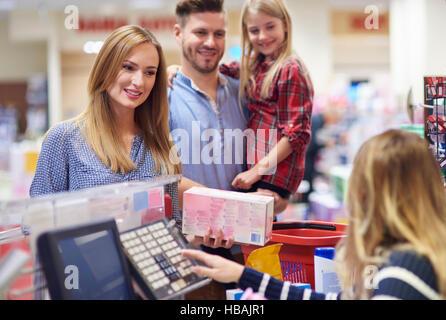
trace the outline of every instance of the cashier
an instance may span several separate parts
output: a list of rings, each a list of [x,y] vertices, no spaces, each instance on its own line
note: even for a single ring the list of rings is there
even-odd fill
[[[390,130],[368,140],[360,149],[355,159],[348,189],[349,220],[346,238],[341,241],[336,249],[336,259],[338,275],[343,285],[343,292],[325,294],[297,287],[229,260],[197,250],[187,250],[183,252],[184,256],[202,261],[207,265],[194,267],[194,272],[203,276],[207,276],[221,282],[237,282],[242,289],[250,288],[269,299],[317,300],[328,299],[360,299],[413,300],[430,299],[437,300],[446,298],[446,230],[446,195],[444,191],[443,179],[437,162],[424,139],[413,133],[397,130]]]

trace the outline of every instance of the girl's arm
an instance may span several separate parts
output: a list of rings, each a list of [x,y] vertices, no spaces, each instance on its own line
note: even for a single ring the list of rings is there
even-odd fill
[[[232,78],[239,79],[240,77],[240,64],[238,61],[234,61],[228,64],[220,64],[219,67],[219,71],[223,74],[228,76]]]
[[[283,136],[277,144],[270,151],[267,155],[263,158],[253,167],[249,170],[241,173],[236,176],[232,183],[232,186],[237,189],[242,189],[246,190],[251,188],[252,184],[260,180],[263,175],[273,174],[278,164],[285,159],[291,154],[293,150],[291,145],[287,137]]]
[[[219,71],[223,74],[228,76],[232,78],[239,79],[240,77],[240,65],[238,62],[234,61],[229,64],[220,64],[219,67]],[[173,79],[176,75],[182,66],[178,65],[171,65],[167,67],[168,86],[172,89],[173,89],[173,84],[172,86]]]
[[[288,157],[292,152],[292,147],[287,137],[283,136],[279,141],[270,151],[266,156],[255,165],[259,171],[267,173],[270,169],[274,169],[277,165],[279,163]]]
[[[311,137],[311,119],[313,100],[313,90],[311,81],[301,65],[297,62],[288,62],[282,68],[280,72],[277,84],[278,100],[277,105],[278,133],[287,138],[294,153],[304,153]]]
[[[167,72],[168,84],[168,88],[169,86],[172,90],[173,88],[173,79],[176,75],[180,69],[182,67],[179,65],[172,65],[168,66],[166,72]]]
[[[278,131],[282,137],[274,148],[255,166],[249,170],[238,175],[234,180],[232,184],[234,188],[249,189],[253,184],[261,179],[262,175],[274,173],[278,163],[284,160],[292,153],[304,153],[311,137],[311,119],[313,91],[311,81],[303,72],[298,63],[289,62],[285,64],[279,72],[278,81],[274,84],[278,93],[277,107]]]

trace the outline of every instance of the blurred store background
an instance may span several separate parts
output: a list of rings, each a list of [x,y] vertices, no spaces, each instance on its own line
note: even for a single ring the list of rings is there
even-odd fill
[[[409,90],[413,103],[423,103],[423,75],[446,75],[446,44],[444,33],[446,29],[446,0],[287,0],[287,5],[292,15],[295,50],[307,65],[315,86],[313,151],[306,164],[311,170],[287,209],[279,218],[283,220],[312,218],[324,220],[345,221],[343,200],[351,163],[356,152],[364,140],[389,128],[398,127],[416,131],[423,135],[423,110],[416,109],[414,117],[410,119],[407,112]],[[153,31],[163,45],[168,64],[179,63],[179,52],[172,33],[176,0],[0,0],[0,201],[26,198],[34,172],[43,135],[50,126],[78,114],[87,104],[86,86],[89,72],[101,42],[115,28],[125,24],[139,24]],[[225,0],[229,23],[225,61],[238,59],[240,38],[239,25],[241,0]]]

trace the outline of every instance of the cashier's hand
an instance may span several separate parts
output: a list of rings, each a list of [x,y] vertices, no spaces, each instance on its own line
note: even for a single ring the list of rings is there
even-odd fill
[[[203,245],[208,247],[215,248],[222,247],[227,249],[231,248],[234,243],[234,239],[230,238],[226,240],[224,240],[224,234],[222,230],[220,228],[214,238],[211,238],[212,232],[211,228],[210,230],[209,228],[204,237],[195,236],[189,235],[186,236],[186,239],[195,247],[197,247],[202,244]]]
[[[289,199],[280,197],[276,192],[266,189],[264,189],[258,188],[256,192],[253,192],[256,194],[270,196],[274,197],[274,214],[277,214],[285,210],[288,205],[289,201]]]
[[[195,273],[199,275],[211,278],[219,282],[227,283],[234,282],[238,282],[244,270],[244,266],[235,262],[216,255],[209,254],[204,252],[200,250],[183,250],[182,255],[186,257],[201,261],[208,266],[194,266],[192,270]]]

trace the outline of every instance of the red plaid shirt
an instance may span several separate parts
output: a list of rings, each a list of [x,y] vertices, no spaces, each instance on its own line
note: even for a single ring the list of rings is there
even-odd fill
[[[261,180],[274,185],[295,193],[304,175],[305,157],[305,152],[311,137],[311,119],[313,99],[313,89],[311,80],[303,65],[296,58],[288,58],[277,72],[269,90],[268,97],[262,99],[260,92],[266,73],[275,61],[271,59],[266,59],[259,64],[254,74],[255,86],[251,83],[248,90],[248,107],[251,113],[247,126],[255,132],[255,142],[256,150],[248,149],[248,168],[252,167],[265,155],[272,149],[283,136],[287,137],[293,151],[289,156],[278,164],[277,169],[273,174],[263,176]],[[220,71],[233,76],[238,76],[239,67],[236,62],[229,65],[220,67]],[[255,162],[249,161],[255,151]]]

